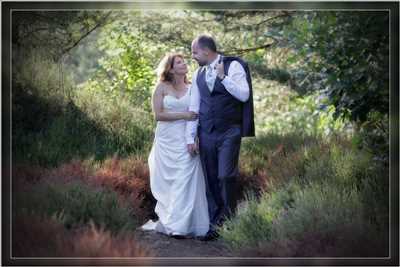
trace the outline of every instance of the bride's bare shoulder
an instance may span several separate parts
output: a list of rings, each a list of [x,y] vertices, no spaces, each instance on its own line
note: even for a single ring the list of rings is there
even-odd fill
[[[167,94],[168,90],[169,90],[173,87],[172,86],[169,82],[158,82],[155,87],[155,91],[161,93],[163,94],[161,95],[163,95]]]
[[[162,81],[164,82],[158,82],[156,85],[156,89],[167,90],[172,88],[174,87],[170,84],[172,83],[166,82]]]

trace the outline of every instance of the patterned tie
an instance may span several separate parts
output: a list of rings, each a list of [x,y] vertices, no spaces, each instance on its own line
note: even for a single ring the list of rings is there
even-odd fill
[[[209,64],[206,69],[206,82],[208,87],[210,91],[211,92],[212,92],[214,85],[215,79],[214,74],[212,70],[212,68]]]

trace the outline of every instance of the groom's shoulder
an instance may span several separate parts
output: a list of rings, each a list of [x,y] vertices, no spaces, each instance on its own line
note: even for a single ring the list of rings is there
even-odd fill
[[[226,68],[229,69],[232,64],[233,63],[242,67],[247,74],[251,73],[250,72],[248,65],[248,64],[245,60],[240,57],[236,56],[224,56],[224,65],[226,65]]]
[[[247,62],[245,60],[238,56],[225,56],[223,57],[224,63],[231,63],[235,61],[236,61],[242,65],[247,65]]]

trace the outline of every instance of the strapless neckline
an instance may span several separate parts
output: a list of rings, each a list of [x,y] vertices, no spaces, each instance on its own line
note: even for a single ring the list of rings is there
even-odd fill
[[[185,94],[182,96],[178,98],[176,96],[170,95],[168,94],[163,97],[165,97],[169,96],[177,100],[181,100],[183,98],[188,94],[189,88],[187,88]]]

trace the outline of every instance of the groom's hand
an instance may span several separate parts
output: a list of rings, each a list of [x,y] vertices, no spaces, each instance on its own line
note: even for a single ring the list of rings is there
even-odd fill
[[[188,152],[193,156],[197,155],[196,154],[196,144],[189,144],[187,145],[188,149]]]
[[[224,70],[224,66],[222,61],[218,62],[215,66],[215,67],[217,75],[220,79],[223,79],[225,76]]]

